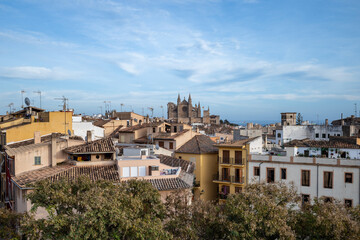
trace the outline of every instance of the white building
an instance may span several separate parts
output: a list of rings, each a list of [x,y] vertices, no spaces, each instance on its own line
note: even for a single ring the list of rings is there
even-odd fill
[[[308,139],[319,141],[320,140],[329,140],[329,136],[343,136],[342,126],[326,125],[295,125],[293,126],[283,126],[279,127],[276,131],[276,142],[278,145],[282,145],[293,140],[297,140]]]
[[[92,141],[95,140],[103,138],[105,136],[104,133],[104,128],[99,127],[95,126],[92,122],[86,122],[82,121],[82,116],[80,115],[78,116],[73,116],[72,121],[73,119],[72,128],[73,126],[74,135],[82,137],[84,140],[87,135],[87,131],[91,131]]]
[[[294,156],[288,152],[288,156],[256,155],[250,155],[248,165],[248,182],[255,182],[259,181],[269,183],[282,181],[289,184],[294,184],[298,192],[302,197],[302,202],[311,201],[316,197],[325,197],[330,200],[336,199],[346,204],[353,206],[360,204],[359,200],[360,194],[360,159],[338,159],[330,158],[302,157]]]

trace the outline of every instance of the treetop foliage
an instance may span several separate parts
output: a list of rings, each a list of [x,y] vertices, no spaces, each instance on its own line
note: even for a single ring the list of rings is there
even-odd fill
[[[168,196],[164,204],[161,200],[159,192],[149,183],[145,181],[133,180],[116,184],[105,181],[92,182],[87,177],[83,177],[72,183],[63,180],[53,183],[49,181],[42,181],[37,183],[33,192],[29,193],[27,197],[33,204],[32,212],[21,215],[0,211],[0,224],[6,228],[0,228],[0,239],[20,238],[19,233],[30,239],[359,239],[360,233],[360,207],[348,208],[336,201],[326,202],[322,199],[314,199],[314,203],[301,206],[300,198],[293,187],[287,187],[284,183],[268,184],[248,184],[242,193],[230,195],[224,203],[218,204],[214,202],[194,201],[190,204],[191,194],[187,191],[178,191]],[[35,218],[34,212],[42,209],[48,214],[46,218]],[[21,223],[17,233],[15,226]]]

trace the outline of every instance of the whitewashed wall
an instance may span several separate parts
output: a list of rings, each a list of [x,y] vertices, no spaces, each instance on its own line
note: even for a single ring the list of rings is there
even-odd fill
[[[272,161],[269,161],[269,156],[252,155],[249,163],[248,164],[249,169],[248,180],[250,182],[259,182],[259,177],[254,175],[254,167],[260,167],[260,181],[266,182],[266,168],[275,168],[275,181],[283,181],[288,184],[293,183],[297,189],[299,194],[309,194],[312,201],[316,197],[326,196],[334,198],[344,203],[345,199],[353,199],[353,206],[359,205],[359,196],[360,192],[359,188],[360,172],[360,160],[344,159],[340,160],[340,166],[337,166],[338,160],[336,159],[322,158],[317,158],[315,165],[313,162],[313,158],[301,157],[293,157],[293,163],[290,162],[290,157],[272,156]],[[331,189],[324,188],[323,181],[323,177],[324,171],[328,171],[333,172],[333,188]],[[310,187],[301,186],[301,170],[310,170]],[[349,172],[353,173],[353,183],[345,183],[345,172]],[[287,180],[281,180],[281,168],[287,168]],[[253,162],[253,160],[258,160],[262,162]]]

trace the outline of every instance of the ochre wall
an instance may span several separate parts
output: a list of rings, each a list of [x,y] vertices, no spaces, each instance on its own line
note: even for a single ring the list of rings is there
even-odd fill
[[[67,134],[67,130],[70,129],[73,133],[72,126],[72,112],[68,111],[66,114],[66,132],[65,129],[65,112],[49,112],[49,122],[34,122],[34,117],[32,117],[30,124],[23,125],[16,127],[11,128],[6,130],[6,139],[7,143],[15,142],[29,139],[34,138],[34,132],[39,131],[41,136],[57,132],[58,133],[62,133]]]

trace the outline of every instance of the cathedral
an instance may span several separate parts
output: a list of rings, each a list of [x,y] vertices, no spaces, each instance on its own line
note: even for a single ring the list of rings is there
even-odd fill
[[[203,110],[203,118],[202,116],[202,112],[200,104],[200,102],[194,106],[192,105],[192,101],[190,93],[187,102],[185,98],[181,101],[180,95],[179,93],[177,101],[177,105],[171,102],[168,103],[168,119],[179,123],[200,123],[209,124],[211,123],[218,124],[220,117],[216,115],[214,115],[210,116],[209,111],[209,107],[208,110]]]

